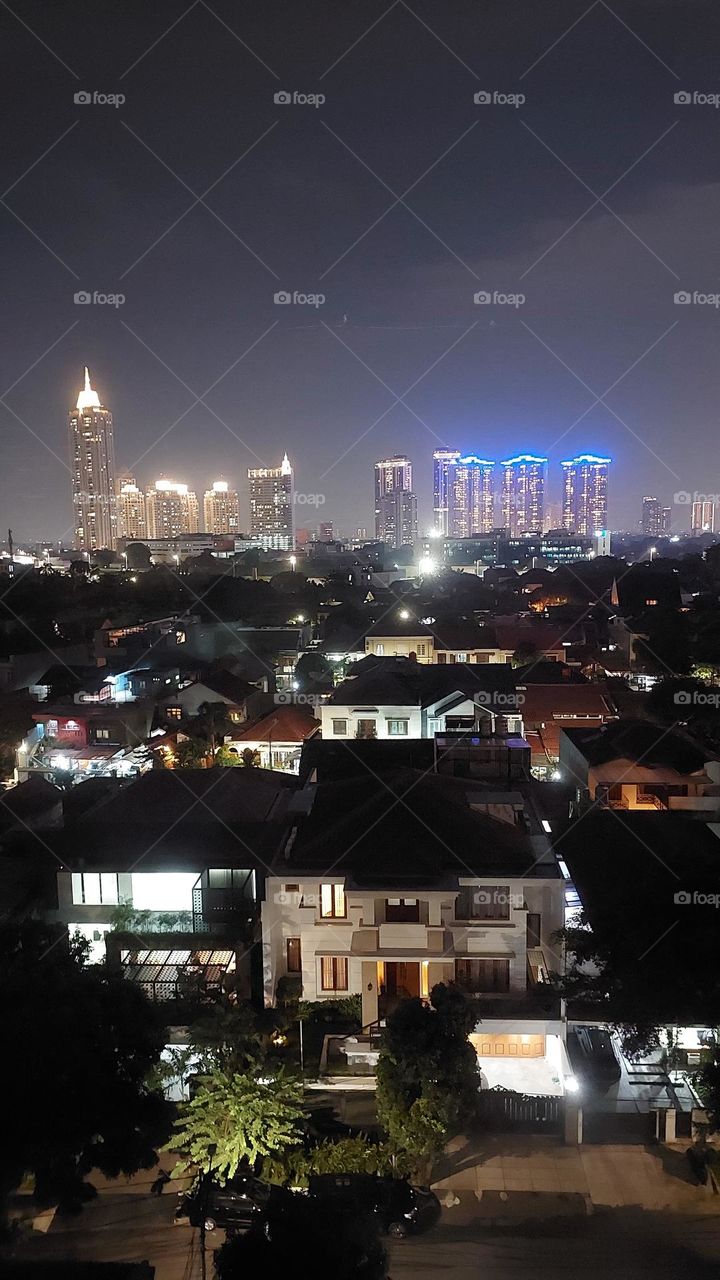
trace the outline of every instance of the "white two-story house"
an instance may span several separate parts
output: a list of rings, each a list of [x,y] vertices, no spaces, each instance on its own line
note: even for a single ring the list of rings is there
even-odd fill
[[[542,980],[564,966],[553,937],[563,923],[563,879],[540,823],[517,791],[502,794],[466,781],[402,769],[383,776],[382,785],[373,777],[317,785],[309,814],[301,820],[267,880],[261,912],[265,1002],[274,1003],[279,979],[295,974],[304,1000],[313,1001],[360,994],[364,1028],[377,1024],[403,996],[428,997],[435,983],[452,983],[481,998],[485,1013],[473,1039],[487,1080],[540,1093],[563,1092],[567,1068],[558,1002]],[[534,1063],[523,1076],[516,1073],[527,1059]]]
[[[461,730],[474,730],[483,725],[486,732],[503,731],[520,735],[523,730],[521,707],[510,667],[502,665],[473,668],[461,662],[439,666],[424,665],[406,658],[385,658],[369,657],[359,663],[320,709],[323,739],[368,739],[431,738],[438,733]]]

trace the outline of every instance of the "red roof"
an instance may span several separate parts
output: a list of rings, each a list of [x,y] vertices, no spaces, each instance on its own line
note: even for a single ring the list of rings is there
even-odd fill
[[[256,720],[234,736],[232,740],[233,744],[264,742],[303,742],[319,729],[320,721],[314,717],[312,708],[305,704],[286,704],[278,706],[271,712]]]

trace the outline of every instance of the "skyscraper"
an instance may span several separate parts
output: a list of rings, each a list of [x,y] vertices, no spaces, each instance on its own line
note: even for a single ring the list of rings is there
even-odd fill
[[[383,542],[390,548],[397,549],[406,545],[412,545],[417,539],[417,496],[409,490],[393,489],[377,501],[375,513],[376,540]]]
[[[237,491],[231,490],[227,481],[218,480],[213,482],[212,488],[205,492],[203,501],[204,517],[204,528],[206,532],[216,535],[237,535],[240,531],[239,508],[239,497]]]
[[[469,537],[491,532],[495,526],[494,511],[494,463],[471,455],[458,459],[454,467],[454,482],[451,489],[450,534],[457,537]]]
[[[118,527],[120,536],[130,540],[141,540],[148,536],[145,495],[137,485],[134,477],[124,476],[119,483],[117,504],[118,514]]]
[[[520,534],[543,532],[545,475],[547,458],[530,455],[520,455],[500,463],[503,469],[502,480],[502,523],[514,537]]]
[[[450,514],[452,485],[453,486],[456,465],[461,456],[460,451],[445,449],[434,450],[433,457],[434,521],[434,528],[445,537],[452,533]]]
[[[146,490],[146,509],[148,536],[152,538],[174,538],[199,531],[199,508],[196,494],[188,489],[187,484],[165,479],[159,479]]]
[[[248,469],[250,512],[250,532],[252,537],[260,539],[266,549],[293,550],[295,545],[294,530],[294,496],[292,467],[285,453],[280,467],[270,468],[265,467]]]
[[[414,543],[417,538],[417,500],[412,488],[412,463],[407,456],[401,455],[377,461],[374,470],[375,494],[375,538],[396,549]]]
[[[561,463],[563,471],[563,527],[566,531],[584,536],[591,536],[598,530],[605,530],[607,526],[607,508],[608,470],[611,459],[588,454],[583,454]]]
[[[715,503],[709,500],[698,500],[692,502],[691,519],[691,533],[698,535],[705,533],[715,533]]]
[[[86,366],[84,388],[80,392],[75,409],[70,411],[68,416],[75,546],[80,550],[93,551],[103,548],[115,549],[117,544],[117,522],[113,428],[112,412],[101,404],[98,394],[91,388],[89,372]]]
[[[655,496],[643,496],[642,503],[641,528],[643,534],[653,537],[659,536],[662,528],[662,510],[660,500]]]

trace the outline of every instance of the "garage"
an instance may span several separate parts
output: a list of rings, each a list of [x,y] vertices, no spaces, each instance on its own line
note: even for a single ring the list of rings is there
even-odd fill
[[[546,1053],[545,1034],[514,1034],[510,1033],[494,1034],[474,1033],[469,1037],[479,1057],[514,1058],[544,1058]]]

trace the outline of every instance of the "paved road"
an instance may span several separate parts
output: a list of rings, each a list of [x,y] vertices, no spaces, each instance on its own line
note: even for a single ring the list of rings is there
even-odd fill
[[[566,1227],[540,1226],[534,1234],[521,1234],[517,1228],[501,1233],[486,1230],[475,1221],[454,1222],[450,1210],[431,1234],[391,1245],[391,1280],[526,1280],[632,1280],[716,1280],[720,1264],[720,1216],[693,1218],[628,1209],[607,1210]],[[172,1225],[174,1196],[166,1195],[159,1201],[147,1197],[103,1196],[69,1224],[56,1221],[47,1236],[35,1237],[19,1251],[19,1257],[121,1260],[148,1260],[156,1266],[156,1280],[199,1280],[198,1231]],[[222,1242],[222,1235],[208,1237],[211,1247]],[[212,1257],[208,1254],[208,1274],[212,1277]]]
[[[445,1280],[541,1280],[577,1280],[679,1280],[704,1280],[717,1277],[720,1260],[720,1224],[715,1220],[689,1220],[634,1211],[608,1210],[568,1230],[554,1228],[543,1234],[523,1235],[516,1230],[501,1234],[484,1232],[472,1226],[452,1228],[441,1223],[431,1236],[402,1242],[391,1249],[391,1280]]]

